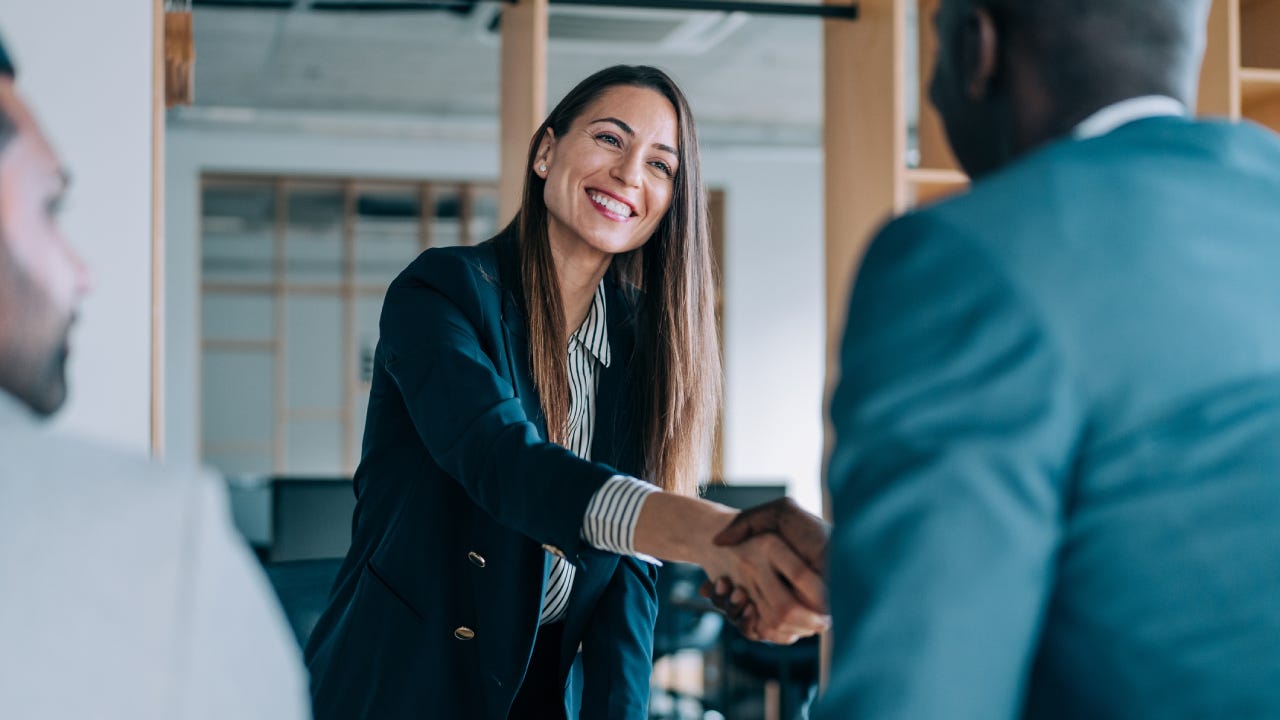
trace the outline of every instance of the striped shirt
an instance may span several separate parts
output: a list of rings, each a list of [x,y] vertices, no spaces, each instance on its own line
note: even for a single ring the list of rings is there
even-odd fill
[[[599,368],[609,366],[611,362],[604,287],[602,282],[597,288],[586,319],[569,340],[567,366],[571,399],[566,447],[576,455],[588,461],[594,432]],[[646,496],[658,489],[650,484],[630,477],[618,475],[611,478],[592,497],[588,504],[581,536],[589,544],[599,549],[656,562],[635,552],[633,545],[635,525]],[[554,557],[543,600],[539,625],[564,620],[576,573],[576,567],[562,557]]]

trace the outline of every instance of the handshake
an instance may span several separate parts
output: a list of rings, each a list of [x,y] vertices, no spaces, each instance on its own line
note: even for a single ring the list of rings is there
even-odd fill
[[[714,547],[700,563],[710,579],[699,590],[749,639],[788,644],[825,630],[830,626],[825,585],[825,554],[831,527],[822,520],[804,511],[791,498],[783,498],[740,513],[713,538]]]

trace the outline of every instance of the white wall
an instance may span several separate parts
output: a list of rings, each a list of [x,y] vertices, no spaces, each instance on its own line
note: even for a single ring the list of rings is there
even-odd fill
[[[74,179],[62,221],[63,228],[90,268],[96,282],[73,335],[69,379],[71,395],[58,421],[69,429],[147,452],[150,433],[151,308],[152,6],[150,2],[105,2],[101,0],[0,0],[0,30],[18,71],[18,87],[31,106]]]
[[[726,373],[725,458],[727,478],[732,482],[788,478],[796,501],[817,514],[821,512],[820,472],[823,428],[822,401],[825,366],[825,324],[822,153],[818,150],[713,149],[704,151],[704,167],[710,184],[726,189],[725,312],[725,369]]]
[[[824,370],[821,152],[816,149],[772,150],[704,147],[704,171],[709,185],[726,189],[726,430],[726,473],[735,482],[791,480],[793,493],[807,508],[820,509],[819,470],[822,441],[821,399]],[[203,171],[493,180],[498,170],[497,146],[494,140],[364,137],[332,133],[170,127],[167,146],[166,435],[170,457],[194,461],[199,453],[198,371],[198,179]]]

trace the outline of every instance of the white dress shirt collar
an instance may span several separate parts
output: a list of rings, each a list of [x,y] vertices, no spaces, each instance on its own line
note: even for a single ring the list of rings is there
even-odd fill
[[[1127,99],[1102,108],[1077,125],[1072,134],[1077,139],[1089,139],[1105,135],[1122,126],[1138,120],[1154,117],[1178,117],[1187,115],[1188,111],[1183,103],[1171,97],[1160,95],[1150,95]]]

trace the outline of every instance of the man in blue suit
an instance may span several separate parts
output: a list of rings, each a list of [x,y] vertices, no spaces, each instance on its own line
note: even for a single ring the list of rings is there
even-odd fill
[[[830,409],[837,439],[828,472],[834,521],[827,563],[834,638],[830,682],[816,718],[1277,718],[1280,707],[1280,138],[1255,125],[1191,121],[1209,0],[943,0],[936,20],[941,47],[932,94],[960,162],[976,181],[970,193],[892,221],[873,242],[855,285],[842,349],[841,382]],[[755,530],[778,525],[757,517]]]
[[[958,158],[976,182],[969,194],[896,220],[876,237],[855,284],[842,351],[841,381],[831,409],[837,440],[828,475],[835,523],[828,555],[835,649],[829,687],[817,717],[996,718],[1280,717],[1280,180],[1280,138],[1254,125],[1191,121],[1209,0],[944,0],[936,18],[941,47],[932,94]]]

